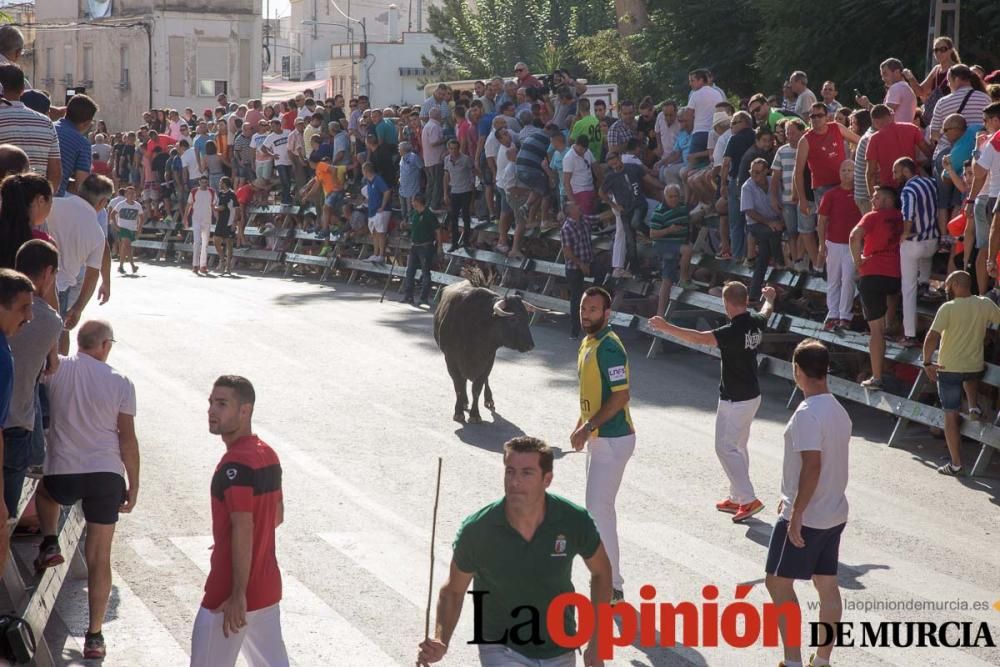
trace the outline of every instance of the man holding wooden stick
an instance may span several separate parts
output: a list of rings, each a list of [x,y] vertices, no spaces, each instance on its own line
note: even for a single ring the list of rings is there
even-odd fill
[[[580,554],[591,573],[591,603],[608,605],[611,598],[611,567],[592,517],[585,509],[546,491],[553,479],[553,450],[538,438],[521,436],[504,443],[505,497],[466,517],[456,537],[449,576],[439,593],[434,634],[420,643],[417,665],[424,667],[442,660],[448,650],[471,581],[477,628],[473,640],[479,643],[480,664],[484,667],[517,667],[523,665],[543,665],[547,667],[570,667],[576,664],[576,653],[554,643],[543,622],[537,623],[538,641],[522,641],[533,608],[542,620],[550,603],[560,594],[574,592],[571,579],[573,558]],[[584,666],[603,667],[593,637],[584,652]],[[572,612],[564,615],[564,630],[570,637],[576,634],[576,623]]]

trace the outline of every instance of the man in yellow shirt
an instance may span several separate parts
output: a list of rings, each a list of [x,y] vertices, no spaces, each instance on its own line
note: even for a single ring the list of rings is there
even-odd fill
[[[611,313],[611,298],[606,290],[592,286],[584,292],[579,314],[582,328],[587,335],[581,343],[578,355],[578,372],[580,384],[580,417],[571,438],[571,445],[577,452],[587,446],[586,508],[592,514],[611,562],[613,583],[612,603],[623,600],[623,578],[620,571],[615,500],[627,464],[635,449],[635,432],[629,410],[629,366],[627,353],[622,343],[609,324]]]
[[[946,278],[945,287],[951,300],[941,305],[926,336],[923,347],[924,366],[930,380],[936,382],[942,407],[945,412],[945,437],[951,460],[937,469],[938,473],[955,476],[962,472],[960,445],[960,411],[963,387],[968,400],[970,417],[977,420],[982,414],[976,404],[978,381],[984,370],[984,338],[990,324],[1000,324],[1000,308],[989,298],[971,295],[971,275],[964,271],[954,271]],[[937,363],[933,363],[933,353],[941,344]]]

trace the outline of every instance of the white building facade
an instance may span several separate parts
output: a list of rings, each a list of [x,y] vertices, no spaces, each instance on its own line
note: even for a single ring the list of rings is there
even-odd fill
[[[261,0],[111,0],[109,16],[96,18],[91,15],[95,4],[90,0],[44,0],[36,6],[36,36],[34,50],[34,87],[49,91],[55,104],[62,104],[67,90],[82,88],[102,107],[99,115],[113,131],[132,129],[141,122],[142,113],[149,109],[192,107],[197,112],[215,106],[217,93],[226,92],[234,101],[260,97],[262,76],[262,31]]]

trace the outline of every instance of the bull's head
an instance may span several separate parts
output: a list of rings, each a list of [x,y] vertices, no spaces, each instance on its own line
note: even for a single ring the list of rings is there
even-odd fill
[[[499,341],[502,346],[517,350],[522,353],[530,351],[534,346],[533,340],[529,326],[529,305],[524,302],[520,296],[512,295],[495,300],[493,308],[493,315],[499,334]]]

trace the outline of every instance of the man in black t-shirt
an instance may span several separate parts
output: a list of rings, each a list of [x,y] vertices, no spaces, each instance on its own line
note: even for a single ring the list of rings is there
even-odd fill
[[[749,475],[748,443],[750,428],[761,402],[757,373],[757,351],[773,307],[775,292],[774,287],[766,287],[761,291],[765,302],[758,314],[748,310],[748,291],[744,284],[737,282],[727,282],[722,291],[723,304],[730,322],[722,327],[705,332],[677,327],[658,316],[648,320],[651,328],[690,343],[718,348],[721,354],[721,379],[715,438],[716,453],[730,482],[729,497],[715,505],[717,510],[733,514],[733,522],[740,523],[762,510],[765,505],[756,497]]]

